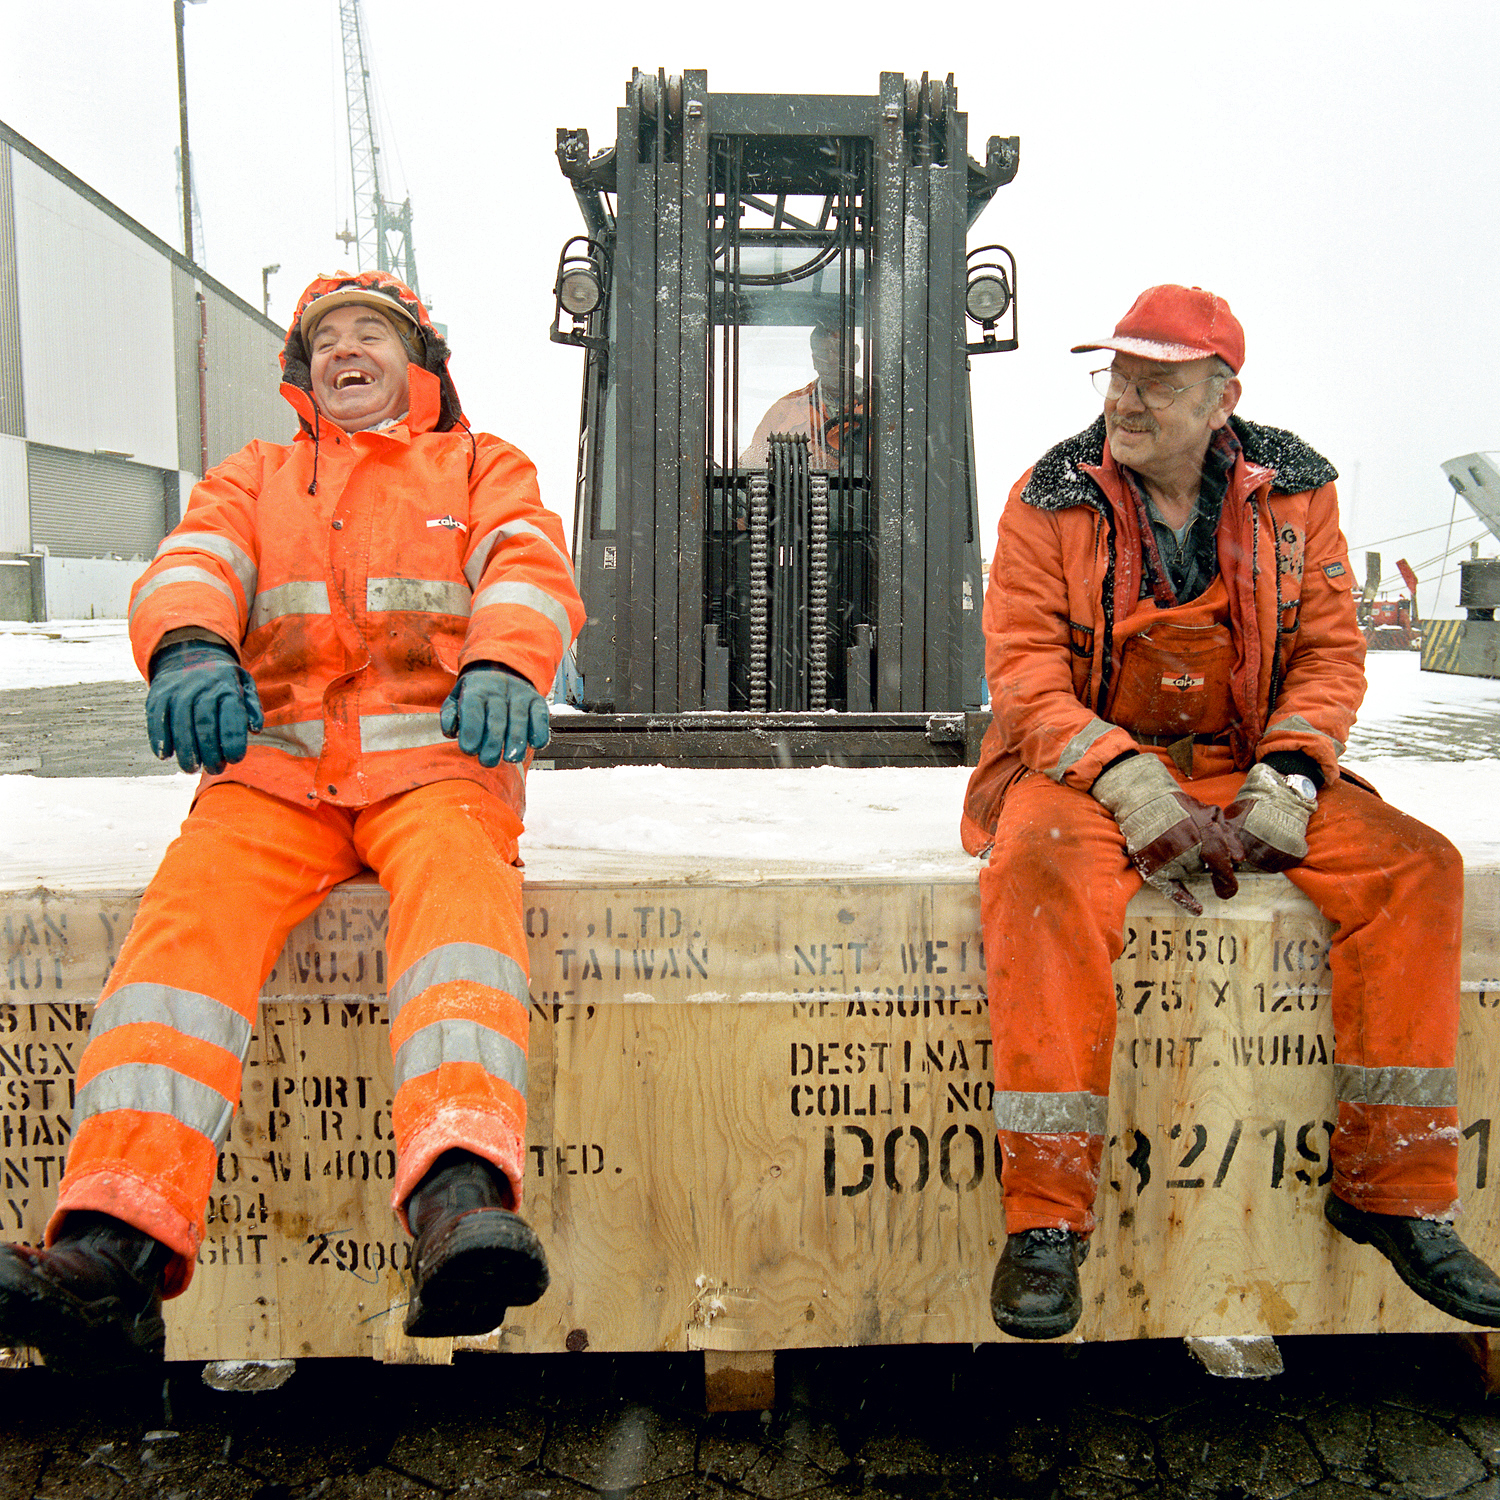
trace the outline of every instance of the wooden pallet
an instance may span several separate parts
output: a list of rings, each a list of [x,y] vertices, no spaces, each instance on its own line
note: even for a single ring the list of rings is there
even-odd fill
[[[998,1340],[986,1294],[1003,1233],[992,1114],[991,1046],[973,880],[527,886],[533,975],[527,1215],[548,1248],[554,1284],[535,1308],[515,1310],[497,1334],[462,1345],[501,1351],[705,1349],[734,1384],[749,1352],[828,1345]],[[1321,1221],[1333,1111],[1326,924],[1282,877],[1249,877],[1238,897],[1193,920],[1149,891],[1131,905],[1126,953],[1116,966],[1119,1029],[1095,1251],[1084,1268],[1083,1340],[1459,1329],[1409,1293],[1374,1253],[1339,1240]],[[391,1069],[385,1011],[384,892],[359,881],[339,888],[294,934],[266,990],[237,1119],[221,1165],[198,1276],[168,1311],[169,1358],[211,1360],[367,1355],[388,1360],[448,1359],[452,1343],[402,1337],[407,1243],[392,1214]],[[9,981],[0,1012],[0,1215],[8,1238],[41,1234],[67,1150],[73,1081],[92,1006],[136,905],[134,895],[1,895]],[[1500,871],[1470,873],[1460,1083],[1463,1234],[1480,1253],[1500,1263],[1500,1138],[1491,1145],[1500,1045]]]

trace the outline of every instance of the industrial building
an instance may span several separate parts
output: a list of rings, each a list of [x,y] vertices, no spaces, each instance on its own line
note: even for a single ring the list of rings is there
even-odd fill
[[[0,121],[0,619],[33,620],[122,616],[131,586],[180,515],[192,485],[202,473],[255,437],[288,440],[295,418],[277,392],[282,329]]]

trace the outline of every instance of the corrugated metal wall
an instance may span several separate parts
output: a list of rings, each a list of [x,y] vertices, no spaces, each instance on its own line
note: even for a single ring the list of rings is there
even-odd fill
[[[182,267],[173,264],[171,268],[172,321],[175,362],[175,397],[177,424],[177,468],[198,474],[200,467],[200,418],[198,366],[199,323],[193,276]]]
[[[150,558],[166,531],[166,500],[162,470],[118,460],[32,444],[28,453],[30,522],[32,547],[45,546],[56,555],[75,558],[121,557]]]
[[[22,439],[0,434],[0,554],[29,551],[29,500],[27,474],[27,445]]]
[[[12,168],[26,431],[31,440],[88,454],[101,450],[132,455],[137,461],[167,470],[179,467],[170,263],[132,232],[37,165],[13,151]]]
[[[298,428],[296,416],[279,393],[281,340],[245,318],[233,305],[210,289],[205,289],[208,319],[208,459],[211,467],[256,438],[289,443]],[[196,341],[193,362],[196,370]]]
[[[12,151],[0,143],[0,434],[25,437],[20,319],[18,293],[13,195]]]

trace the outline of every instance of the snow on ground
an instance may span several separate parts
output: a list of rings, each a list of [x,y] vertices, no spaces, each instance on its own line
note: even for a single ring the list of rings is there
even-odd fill
[[[131,653],[124,620],[54,621],[42,624],[0,622],[0,691],[19,688],[63,686],[82,683],[140,680]]]
[[[658,879],[971,878],[976,867],[958,845],[957,829],[966,769],[669,770],[659,766],[532,773],[524,854],[532,881]],[[1441,830],[1458,845],[1470,867],[1500,866],[1500,682],[1421,673],[1414,653],[1373,653],[1369,659],[1370,693],[1350,744],[1349,765],[1368,777],[1390,801]],[[144,886],[190,805],[197,778],[178,775],[112,779],[0,777],[0,889],[52,887],[127,888]],[[133,678],[121,622],[59,622],[0,631],[0,688]]]

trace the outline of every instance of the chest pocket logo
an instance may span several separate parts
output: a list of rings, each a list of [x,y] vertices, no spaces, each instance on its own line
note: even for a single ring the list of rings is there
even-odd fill
[[[1302,578],[1304,567],[1305,538],[1303,533],[1290,524],[1284,524],[1277,530],[1277,572],[1284,577]]]
[[[467,533],[468,528],[466,524],[450,514],[435,518],[429,518],[426,523],[427,529],[442,528]]]

